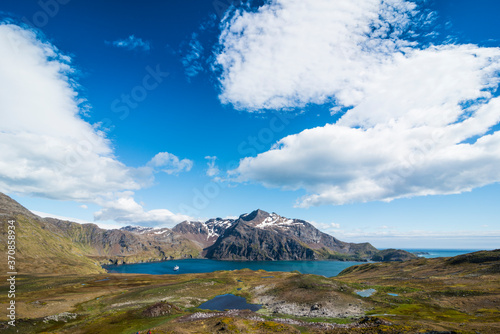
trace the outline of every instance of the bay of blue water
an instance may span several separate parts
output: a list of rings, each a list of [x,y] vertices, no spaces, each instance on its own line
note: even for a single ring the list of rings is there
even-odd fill
[[[103,267],[111,273],[122,273],[159,274],[175,274],[204,273],[222,270],[235,270],[247,268],[253,270],[259,270],[289,272],[296,270],[304,274],[314,274],[329,277],[338,275],[344,269],[354,265],[365,263],[366,262],[336,261],[221,261],[205,259],[186,259],[184,260],[172,260],[163,262],[159,262],[105,266]],[[179,266],[179,271],[174,271],[173,269],[175,265]],[[269,275],[263,274],[264,277]]]
[[[304,274],[311,274],[322,275],[328,277],[336,276],[343,270],[351,266],[364,263],[366,262],[338,261],[223,261],[204,259],[185,259],[183,260],[173,260],[162,262],[158,262],[118,265],[109,265],[103,267],[111,273],[128,273],[151,274],[159,275],[166,274],[177,274],[204,273],[222,270],[235,270],[247,268],[253,270],[260,270],[290,272],[296,270]],[[418,256],[429,258],[455,256],[476,251],[476,250],[427,249],[405,249],[410,252],[424,252],[429,253]],[[178,271],[173,270],[174,266],[180,266]]]

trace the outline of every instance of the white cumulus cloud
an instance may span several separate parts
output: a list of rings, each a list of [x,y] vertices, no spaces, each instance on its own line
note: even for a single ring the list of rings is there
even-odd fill
[[[192,220],[192,217],[180,214],[175,214],[166,209],[154,209],[148,211],[144,210],[143,206],[136,202],[133,197],[133,193],[129,192],[125,192],[117,195],[116,198],[100,203],[103,207],[103,209],[93,214],[96,221],[103,221],[112,220],[124,225],[135,225],[139,224],[143,226],[151,226],[172,227],[176,224],[186,220]]]
[[[221,49],[217,56],[215,65],[221,68],[220,82],[222,87],[221,101],[249,111],[265,108],[277,109],[291,107],[300,107],[310,103],[325,103],[333,98],[346,105],[357,103],[362,95],[363,83],[372,76],[374,67],[388,61],[393,52],[409,47],[412,43],[400,38],[401,34],[410,32],[416,4],[402,1],[356,0],[342,0],[338,1],[322,0],[307,2],[299,0],[275,0],[252,12],[238,10],[227,20],[220,37]]]
[[[42,194],[47,198],[74,200],[88,200],[104,189],[111,192],[125,188],[131,190],[140,188],[140,183],[133,178],[132,171],[115,158],[109,141],[98,131],[80,117],[80,100],[71,78],[72,70],[68,58],[64,56],[53,46],[40,40],[33,32],[8,24],[2,24],[0,28],[0,113],[2,121],[0,125],[0,187],[3,191],[24,194]]]
[[[176,220],[175,215],[165,211],[141,211],[131,197],[134,192],[150,184],[154,173],[159,169],[172,173],[190,169],[193,163],[186,159],[181,160],[165,152],[158,153],[146,167],[134,168],[125,165],[115,157],[111,142],[103,134],[81,118],[86,109],[73,76],[75,70],[71,65],[71,59],[34,32],[12,24],[0,23],[0,192],[62,200],[71,200],[83,203],[95,203],[104,206],[103,212],[95,216],[122,222],[114,201],[131,205],[125,216],[138,222],[168,222]]]
[[[181,172],[186,171],[186,172],[190,171],[193,165],[193,161],[188,159],[180,159],[173,154],[166,152],[161,152],[156,155],[148,162],[147,166],[154,169],[158,169],[168,174],[177,174]]]
[[[455,194],[500,181],[500,99],[493,94],[499,85],[500,48],[483,48],[472,45],[438,45],[423,47],[413,42],[415,24],[426,24],[418,18],[418,10],[413,3],[398,0],[388,1],[367,0],[302,2],[293,0],[275,0],[256,11],[237,10],[227,22],[221,35],[222,48],[216,61],[221,68],[222,101],[250,111],[268,108],[278,109],[303,106],[309,103],[330,103],[334,114],[343,106],[350,109],[335,123],[307,130],[281,139],[267,152],[241,160],[239,167],[230,173],[239,181],[257,181],[267,186],[293,190],[304,189],[309,193],[296,203],[303,207],[318,205],[374,201],[389,201],[397,198],[438,194]]]

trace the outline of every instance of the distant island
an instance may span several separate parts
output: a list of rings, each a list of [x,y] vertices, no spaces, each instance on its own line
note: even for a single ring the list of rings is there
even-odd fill
[[[411,252],[411,253],[416,255],[419,256],[426,255],[430,255],[430,253],[429,252],[421,251],[417,251],[415,252]]]

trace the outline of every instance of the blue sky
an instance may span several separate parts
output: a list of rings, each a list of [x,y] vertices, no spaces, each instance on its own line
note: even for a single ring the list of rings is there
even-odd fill
[[[345,241],[369,241],[378,247],[437,248],[496,248],[500,240],[500,225],[497,207],[500,193],[500,103],[498,97],[500,62],[500,31],[496,16],[500,6],[496,1],[471,2],[454,0],[409,2],[398,0],[319,1],[313,4],[290,0],[230,4],[226,1],[92,1],[70,0],[24,1],[4,0],[1,5],[0,51],[0,135],[0,189],[33,211],[116,227],[126,225],[171,226],[184,219],[237,216],[258,208],[314,222],[318,228]]]

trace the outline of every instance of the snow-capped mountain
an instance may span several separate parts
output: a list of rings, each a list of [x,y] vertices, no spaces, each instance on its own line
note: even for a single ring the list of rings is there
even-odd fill
[[[201,256],[213,259],[230,260],[306,260],[325,259],[348,260],[366,260],[374,257],[378,250],[369,243],[350,243],[341,241],[332,236],[322,232],[306,221],[298,219],[292,219],[261,210],[256,210],[250,213],[243,214],[236,219],[226,219],[218,218],[210,219],[204,222],[196,221],[185,221],[175,226],[172,230],[166,228],[160,229],[128,226],[121,229],[130,232],[147,236],[156,240],[165,240],[174,236],[187,239],[199,247]]]
[[[174,227],[172,231],[200,245],[203,249],[202,256],[215,259],[262,260],[288,260],[321,259],[329,258],[334,259],[366,259],[378,251],[368,243],[357,244],[343,242],[318,230],[311,224],[303,220],[286,218],[275,213],[270,213],[260,210],[256,210],[250,213],[242,214],[238,219],[228,219],[216,218],[201,222],[185,221]]]

